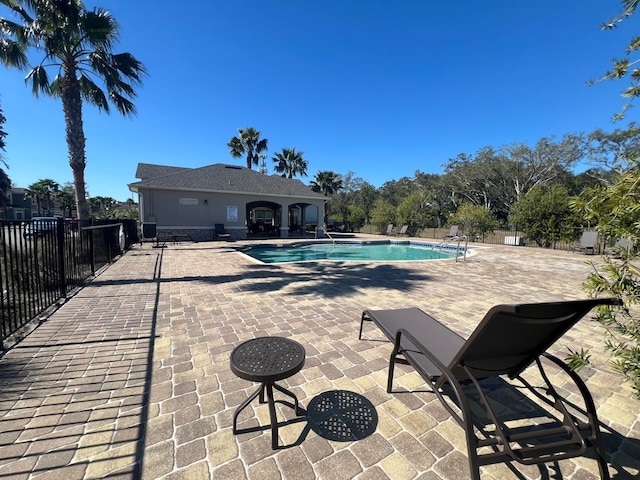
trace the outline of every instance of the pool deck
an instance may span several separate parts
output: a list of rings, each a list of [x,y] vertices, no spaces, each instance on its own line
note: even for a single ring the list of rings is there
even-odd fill
[[[469,479],[464,434],[410,367],[398,366],[395,386],[404,393],[387,394],[385,386],[391,346],[371,324],[365,328],[365,340],[357,340],[361,310],[418,306],[466,337],[492,305],[585,298],[581,285],[591,267],[584,261],[600,258],[574,253],[517,247],[472,245],[473,253],[465,262],[449,260],[418,262],[321,262],[275,265],[261,265],[235,251],[244,242],[172,243],[163,248],[136,246],[70,298],[25,339],[0,358],[0,479],[212,479],[362,480],[381,479]],[[264,335],[283,335],[304,344],[307,356],[303,370],[282,383],[296,394],[304,408],[325,393],[340,389],[365,398],[375,406],[377,424],[374,433],[363,439],[345,442],[325,439],[279,404],[277,413],[288,421],[280,429],[280,442],[289,446],[273,452],[269,430],[234,435],[231,428],[233,412],[257,386],[234,375],[229,368],[229,354],[241,341]],[[550,349],[563,358],[568,349],[591,348],[591,365],[581,372],[593,394],[604,433],[612,478],[619,480],[636,478],[640,473],[640,400],[634,399],[631,387],[609,369],[600,324],[584,319]],[[481,468],[482,479],[598,479],[596,463],[590,458],[576,458],[541,467],[496,465]],[[239,416],[241,429],[268,424],[268,407],[254,403]]]

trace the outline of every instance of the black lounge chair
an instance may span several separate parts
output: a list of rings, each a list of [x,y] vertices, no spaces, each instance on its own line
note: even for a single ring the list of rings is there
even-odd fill
[[[394,345],[389,364],[387,391],[392,392],[394,368],[396,362],[413,366],[427,382],[447,410],[465,431],[471,478],[480,479],[480,465],[516,462],[527,465],[545,463],[584,455],[587,449],[593,449],[602,479],[609,479],[605,451],[593,400],[584,382],[561,359],[544,352],[591,309],[599,305],[620,305],[618,299],[589,299],[577,301],[514,305],[499,305],[490,309],[470,337],[466,340],[418,308],[387,310],[365,310],[362,315],[359,336],[361,340],[364,321],[373,321]],[[553,422],[541,424],[539,417],[526,427],[509,427],[491,405],[485,385],[502,376],[519,380],[533,396],[539,400],[536,404],[543,406]],[[574,383],[583,399],[585,411],[562,398],[551,383],[540,357],[545,358],[565,372]],[[544,387],[535,387],[521,375],[533,362],[537,365]],[[491,426],[490,430],[478,427],[477,412],[472,415],[472,400],[482,408]],[[533,417],[522,412],[519,421]]]
[[[216,239],[220,239],[229,240],[231,236],[229,233],[227,233],[223,224],[216,224],[214,225],[215,231],[215,235]]]

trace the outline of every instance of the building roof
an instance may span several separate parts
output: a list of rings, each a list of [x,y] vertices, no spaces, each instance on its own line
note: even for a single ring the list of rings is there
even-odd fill
[[[137,168],[136,177],[143,180],[129,184],[130,190],[136,192],[140,189],[158,189],[231,193],[288,196],[311,198],[325,198],[322,194],[315,192],[308,186],[297,179],[290,179],[277,175],[267,175],[238,165],[215,164],[197,168],[172,167],[141,163]]]
[[[139,163],[136,171],[135,178],[143,180],[169,175],[191,169],[184,167],[180,167],[168,166],[145,163]]]

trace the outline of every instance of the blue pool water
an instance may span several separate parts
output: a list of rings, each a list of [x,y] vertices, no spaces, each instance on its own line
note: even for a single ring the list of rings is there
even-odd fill
[[[353,243],[349,244],[343,243],[338,244],[322,243],[295,245],[263,246],[246,249],[244,253],[265,263],[274,263],[297,262],[320,260],[351,261],[410,261],[455,258],[456,254],[456,249],[446,248],[441,249],[438,245],[425,243],[413,244],[407,243]]]

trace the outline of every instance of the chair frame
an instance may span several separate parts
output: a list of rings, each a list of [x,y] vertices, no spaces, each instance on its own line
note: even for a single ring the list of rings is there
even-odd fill
[[[583,380],[560,359],[543,351],[533,352],[528,359],[509,369],[507,374],[510,379],[518,381],[539,400],[551,408],[555,414],[554,418],[561,417],[553,428],[539,428],[545,425],[534,425],[529,431],[510,430],[491,407],[481,383],[484,379],[499,377],[505,373],[479,375],[476,367],[467,365],[463,353],[470,348],[494,313],[517,311],[520,306],[499,305],[489,311],[474,333],[466,341],[448,328],[419,309],[406,309],[413,320],[401,322],[406,326],[394,330],[389,321],[389,311],[366,310],[362,313],[359,337],[361,340],[364,321],[373,321],[394,345],[389,361],[387,392],[392,394],[395,363],[411,365],[425,380],[444,407],[465,432],[471,476],[474,480],[480,480],[480,466],[514,461],[526,465],[541,464],[581,456],[590,448],[594,451],[601,479],[608,480],[609,476],[605,451],[593,398]],[[576,386],[583,400],[585,411],[564,399],[552,385],[541,358],[566,373]],[[575,302],[559,302],[566,304],[583,302],[576,308],[581,308],[568,322],[568,327],[553,332],[551,344],[596,305],[620,305],[619,299],[592,299]],[[469,400],[464,387],[473,389],[477,394],[487,417],[495,427],[495,431],[489,434],[475,425]],[[425,346],[429,338],[425,333],[428,329],[413,328],[419,333],[409,331],[411,323],[420,320],[420,314],[424,316],[424,323],[437,330],[431,336],[438,340],[432,340],[441,351],[439,356]],[[536,365],[544,386],[535,387],[520,374],[532,364]],[[459,350],[451,360],[442,360],[442,349],[456,348],[459,344]],[[447,394],[442,388],[448,386],[453,393],[454,402],[446,398]],[[569,412],[568,405],[585,417],[586,421]],[[489,447],[491,451],[483,453],[478,451],[484,447]],[[543,439],[546,443],[534,444]],[[450,345],[442,346],[443,340]],[[482,438],[476,431],[484,433]]]

